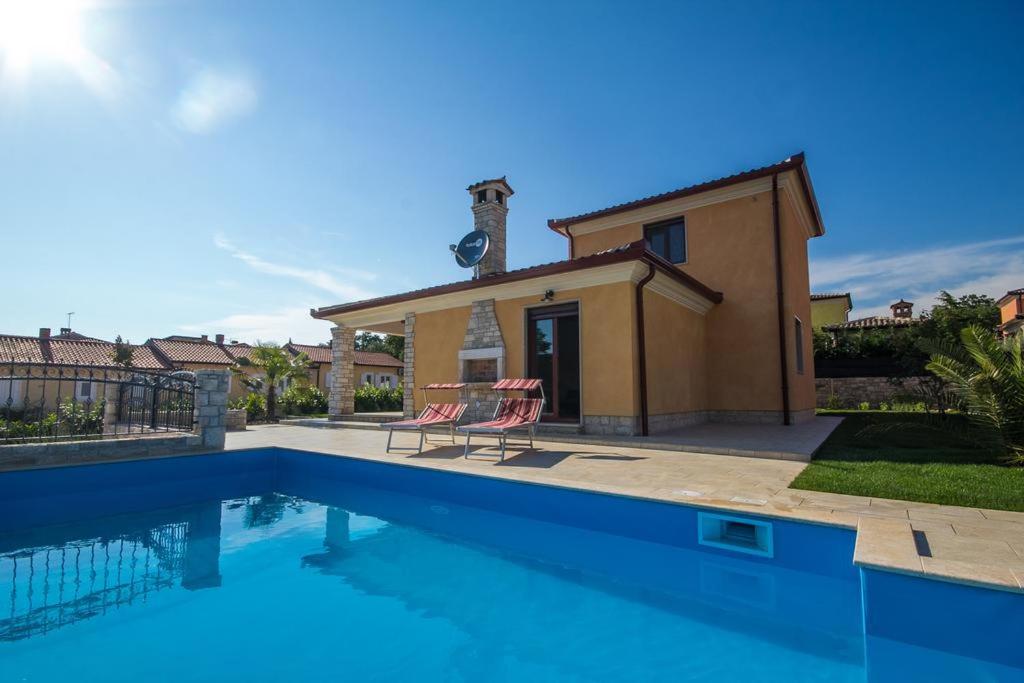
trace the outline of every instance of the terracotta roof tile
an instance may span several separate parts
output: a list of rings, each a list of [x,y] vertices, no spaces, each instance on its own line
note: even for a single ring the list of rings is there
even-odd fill
[[[873,316],[854,320],[843,323],[839,323],[825,326],[824,329],[831,330],[868,329],[875,328],[898,327],[907,327],[919,324],[923,321],[919,318],[899,318],[879,316]]]
[[[222,345],[221,348],[226,352],[229,357],[236,360],[240,358],[250,359],[253,351],[254,347],[245,343],[233,343],[235,344]]]
[[[44,355],[39,338],[10,335],[0,335],[0,363],[44,363],[48,360]]]
[[[326,345],[315,345],[297,344],[289,342],[286,346],[293,354],[305,353],[308,357],[310,362],[318,364],[328,364],[332,363],[331,347]]]
[[[161,355],[169,361],[175,363],[187,363],[233,365],[234,361],[221,347],[212,342],[200,342],[166,339],[151,339],[146,343],[153,348]]]
[[[631,259],[645,260],[714,303],[722,301],[722,293],[713,290],[659,256],[648,250],[643,239],[590,255],[498,273],[483,275],[478,278],[428,287],[403,293],[310,310],[312,317],[322,319],[334,314],[377,307],[399,302],[414,300],[451,292],[467,290],[563,272],[581,270]]]
[[[22,337],[10,335],[0,335],[0,362],[7,362],[58,365],[86,365],[108,367],[116,367],[113,356],[115,346],[111,342],[87,340],[28,337]],[[133,367],[152,370],[169,369],[168,365],[155,355],[151,349],[145,346],[133,345]]]
[[[810,293],[810,300],[822,300],[840,298],[846,298],[850,297],[850,293]]]
[[[356,350],[354,357],[354,363],[357,365],[368,365],[398,367],[404,367],[404,363],[400,360],[384,352],[376,352],[360,351]]]

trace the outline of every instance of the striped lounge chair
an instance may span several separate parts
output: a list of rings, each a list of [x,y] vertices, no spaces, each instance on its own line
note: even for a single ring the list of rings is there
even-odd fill
[[[466,386],[463,382],[450,384],[429,384],[421,387],[426,404],[419,416],[413,419],[380,424],[382,428],[389,430],[386,452],[390,453],[392,449],[391,443],[394,430],[407,431],[420,431],[420,439],[417,454],[422,453],[423,446],[426,439],[426,428],[448,425],[453,446],[455,442],[454,425],[461,417],[467,407],[467,403],[435,403],[426,401],[426,390],[459,390]]]
[[[525,430],[529,437],[530,448],[532,448],[535,429],[540,420],[545,400],[541,380],[537,379],[504,379],[493,385],[492,389],[499,391],[521,391],[526,392],[537,390],[541,391],[541,398],[513,398],[505,397],[500,400],[493,417],[490,421],[471,424],[457,427],[457,431],[466,434],[466,443],[464,457],[468,457],[471,434],[497,436],[501,447],[501,460],[504,460],[508,434],[517,430]]]

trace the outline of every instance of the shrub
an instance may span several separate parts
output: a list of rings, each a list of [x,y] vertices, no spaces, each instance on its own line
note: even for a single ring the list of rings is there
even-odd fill
[[[246,410],[247,418],[247,422],[253,422],[264,419],[266,415],[266,398],[262,393],[250,392],[244,396],[230,403],[229,407],[233,409],[242,409]]]
[[[860,403],[859,402],[858,409],[862,411],[866,411],[870,410],[870,403],[865,401]]]
[[[402,410],[404,393],[402,388],[395,388],[375,387],[368,385],[363,385],[355,390],[355,412],[373,412],[396,411]]]
[[[830,410],[838,410],[842,408],[842,403],[837,394],[833,393],[829,395],[829,396],[826,402],[826,408]]]
[[[328,408],[328,401],[326,396],[316,387],[308,385],[293,385],[284,391],[278,399],[278,406],[283,413],[288,414],[306,415],[326,412]]]
[[[90,405],[67,398],[59,407],[59,420],[66,433],[73,435],[80,435],[101,434],[103,430],[104,401],[97,401]]]
[[[979,443],[1006,451],[1017,463],[1024,464],[1024,332],[1001,341],[985,327],[973,325],[962,330],[960,345],[946,345],[933,354],[927,368],[947,382],[957,394],[972,424],[979,432]]]

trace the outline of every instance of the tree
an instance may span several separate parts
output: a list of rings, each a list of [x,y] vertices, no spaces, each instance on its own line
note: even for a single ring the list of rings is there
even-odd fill
[[[119,334],[114,340],[114,349],[112,353],[113,359],[115,364],[128,368],[132,367],[133,363],[133,359],[134,349],[129,341],[125,342]]]
[[[971,294],[955,297],[947,291],[942,291],[937,298],[940,302],[929,311],[922,326],[922,336],[940,343],[956,345],[960,343],[962,331],[972,325],[994,333],[1000,322],[1000,312],[993,298],[983,295]]]
[[[282,347],[272,343],[264,343],[258,341],[249,358],[243,357],[238,358],[231,371],[249,389],[256,392],[265,392],[268,420],[276,420],[276,397],[277,387],[280,382],[287,380],[303,382],[308,381],[309,358],[304,352],[294,357]],[[255,377],[246,373],[244,368],[255,368],[263,372]]]
[[[1000,341],[990,329],[979,325],[973,325],[961,331],[959,345],[946,344],[932,356],[927,368],[950,385],[959,397],[972,423],[979,428],[981,442],[1006,451],[1017,463],[1024,463],[1024,340],[1024,332]]]
[[[371,332],[365,331],[357,334],[355,340],[355,350],[363,351],[380,352],[386,353],[400,360],[404,360],[404,337],[397,335],[384,335]]]

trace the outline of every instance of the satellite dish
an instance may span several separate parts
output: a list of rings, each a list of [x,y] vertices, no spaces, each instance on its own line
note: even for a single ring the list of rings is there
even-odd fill
[[[453,245],[449,246],[455,255],[456,261],[462,268],[468,268],[476,266],[482,259],[487,252],[489,245],[489,235],[485,231],[479,230],[475,230],[464,236],[457,246]]]

